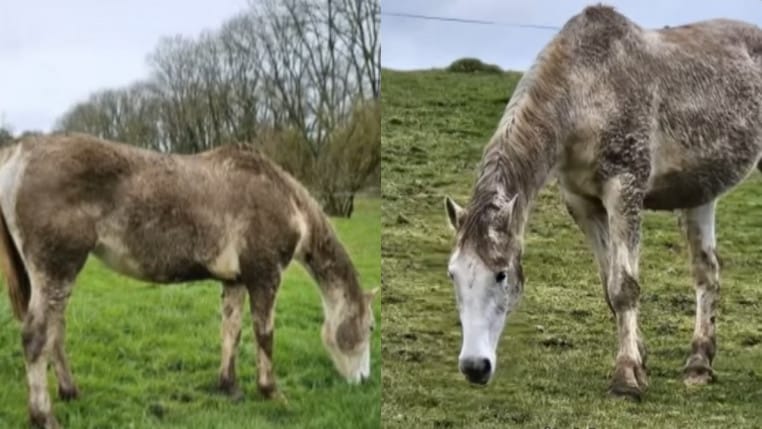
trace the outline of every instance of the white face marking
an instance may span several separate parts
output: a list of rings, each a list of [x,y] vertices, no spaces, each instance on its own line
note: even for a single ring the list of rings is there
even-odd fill
[[[343,354],[340,350],[336,349],[331,352],[334,361],[339,371],[346,379],[351,384],[358,384],[370,377],[370,349],[369,344],[366,344],[360,353],[352,354]]]
[[[359,350],[355,350],[350,352],[346,352],[340,349],[337,344],[333,343],[328,339],[331,335],[335,335],[336,331],[329,328],[325,324],[323,332],[324,343],[333,361],[338,372],[351,384],[357,384],[370,377],[370,337],[366,340]]]
[[[322,331],[323,342],[339,373],[351,383],[356,384],[370,377],[370,332],[361,332],[366,336],[361,344],[355,350],[347,351],[341,350],[336,341],[337,329],[344,321],[347,304],[341,291],[337,290],[332,294],[326,294],[323,298],[325,321]],[[372,311],[369,305],[367,310],[370,318],[369,324],[373,323]]]
[[[457,248],[450,259],[448,266],[449,273],[452,277],[461,324],[463,337],[459,361],[460,369],[470,381],[483,384],[490,380],[496,367],[496,351],[506,318],[519,302],[521,288],[514,276],[506,275],[498,282],[500,276],[487,267],[484,263],[473,251]]]

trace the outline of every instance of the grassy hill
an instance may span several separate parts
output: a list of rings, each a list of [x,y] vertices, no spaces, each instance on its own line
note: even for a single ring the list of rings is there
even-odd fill
[[[719,381],[705,388],[687,389],[680,378],[693,331],[695,300],[686,247],[677,227],[676,217],[670,213],[648,213],[645,217],[641,262],[641,325],[649,350],[650,388],[641,404],[608,398],[606,391],[616,349],[615,323],[605,302],[591,253],[584,238],[565,211],[554,183],[541,193],[530,218],[523,261],[526,278],[524,298],[503,334],[496,377],[487,388],[469,386],[456,368],[461,336],[452,288],[445,271],[452,240],[443,209],[443,195],[451,194],[462,204],[468,200],[483,147],[493,132],[519,74],[459,74],[442,71],[401,72],[383,71],[382,166],[383,215],[382,219],[383,297],[384,324],[383,328],[382,421],[384,427],[472,427],[597,428],[760,427],[762,423],[762,288],[759,275],[762,270],[762,180],[758,173],[719,203],[718,250],[722,260],[722,296],[718,314],[718,354],[714,362]]]
[[[288,403],[265,401],[256,391],[255,349],[250,315],[245,311],[237,364],[239,383],[247,397],[236,404],[215,391],[220,355],[220,285],[210,282],[168,286],[155,286],[125,278],[110,271],[96,260],[91,260],[80,275],[67,311],[67,346],[74,375],[83,396],[75,402],[65,403],[57,399],[55,379],[52,368],[48,376],[56,415],[66,428],[358,428],[378,428],[380,412],[380,330],[374,334],[371,381],[359,386],[349,386],[335,369],[319,337],[323,317],[318,287],[296,262],[285,272],[276,307],[274,365],[279,387]],[[0,290],[0,428],[27,427],[26,384],[18,322],[12,319],[4,287]],[[357,199],[353,219],[335,219],[334,223],[358,270],[364,288],[376,287],[380,281],[380,199]],[[376,303],[376,320],[380,327],[380,304]]]

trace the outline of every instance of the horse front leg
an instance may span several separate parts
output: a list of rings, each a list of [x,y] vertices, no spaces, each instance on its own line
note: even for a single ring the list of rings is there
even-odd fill
[[[705,205],[684,211],[684,220],[683,225],[690,251],[695,282],[696,298],[696,312],[695,327],[692,342],[692,350],[684,369],[684,382],[690,385],[705,384],[713,380],[714,374],[711,366],[716,350],[715,327],[715,312],[720,290],[719,273],[719,265],[716,251],[715,228],[715,200]]]
[[[236,380],[235,359],[241,335],[241,324],[243,306],[247,291],[245,286],[238,284],[227,284],[223,284],[222,297],[222,322],[221,326],[222,348],[221,364],[219,374],[219,387],[221,391],[227,394],[235,400],[241,399],[243,395]]]
[[[609,392],[614,395],[639,399],[647,386],[647,376],[645,370],[645,355],[638,324],[638,316],[640,287],[638,281],[638,266],[640,231],[640,213],[642,205],[642,189],[631,175],[621,175],[610,180],[605,184],[603,203],[608,214],[610,236],[609,257],[609,266],[607,278],[607,289],[611,307],[616,318],[618,341],[618,351]]]
[[[267,399],[276,397],[277,391],[273,368],[273,352],[274,318],[275,300],[280,281],[280,273],[274,273],[265,277],[260,277],[256,283],[249,285],[250,303],[257,350],[257,384],[259,392]]]
[[[563,198],[567,210],[587,239],[589,244],[592,248],[599,271],[600,278],[602,283],[605,300],[612,312],[614,311],[608,294],[609,246],[609,228],[606,210],[599,201],[571,193],[567,191],[562,191]]]

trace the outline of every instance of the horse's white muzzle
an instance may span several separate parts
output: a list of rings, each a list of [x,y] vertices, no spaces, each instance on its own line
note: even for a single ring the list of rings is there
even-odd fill
[[[359,368],[350,375],[347,379],[350,384],[359,384],[367,381],[370,377],[370,351],[368,346],[363,354],[360,359],[360,364]]]
[[[483,357],[468,357],[459,359],[459,369],[465,376],[468,381],[474,384],[479,384],[484,385],[488,383],[492,376],[494,366],[489,358]]]
[[[496,345],[492,339],[492,335],[478,323],[470,323],[466,321],[463,326],[463,343],[459,358],[459,369],[464,375],[469,382],[483,385],[488,383],[494,374],[496,359]]]

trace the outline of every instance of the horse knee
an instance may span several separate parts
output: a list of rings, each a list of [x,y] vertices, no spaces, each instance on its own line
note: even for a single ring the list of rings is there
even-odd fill
[[[714,249],[702,249],[697,256],[696,260],[694,263],[694,274],[696,278],[698,287],[714,292],[719,292],[719,274],[720,264],[718,255]]]
[[[22,345],[27,362],[34,362],[41,356],[47,342],[47,332],[46,325],[42,319],[34,317],[30,313],[25,321],[22,331]]]
[[[716,341],[714,336],[707,338],[694,338],[691,345],[692,350],[691,353],[693,355],[702,355],[707,357],[710,363],[712,362],[716,354]]]
[[[609,290],[608,297],[612,308],[618,313],[635,307],[639,299],[640,291],[640,287],[638,281],[631,275],[625,271],[623,271],[616,284],[610,285]]]

